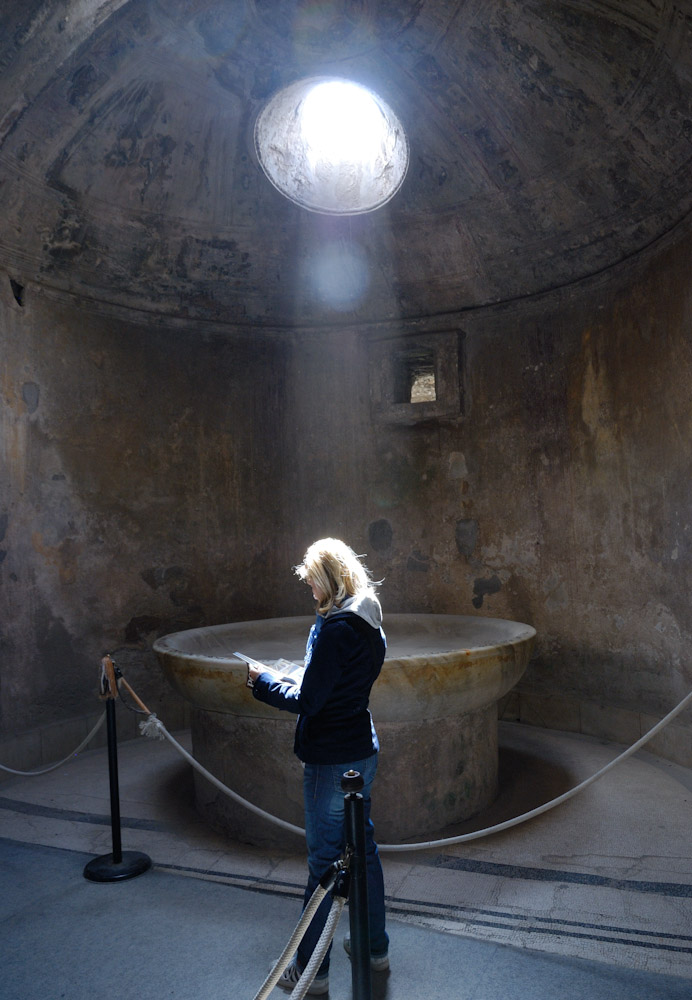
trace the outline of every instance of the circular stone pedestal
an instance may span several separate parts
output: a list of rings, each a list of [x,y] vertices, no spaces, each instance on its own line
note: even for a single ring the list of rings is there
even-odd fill
[[[428,835],[472,816],[492,802],[497,790],[497,701],[516,684],[527,666],[536,631],[531,626],[499,619],[439,615],[387,615],[385,622],[388,644],[386,660],[372,692],[370,706],[381,743],[380,759],[372,813],[380,843],[391,843]],[[312,618],[299,617],[227,624],[177,633],[158,640],[154,646],[171,686],[195,706],[192,719],[193,756],[214,775],[253,804],[297,826],[303,826],[302,768],[292,752],[296,717],[256,702],[245,684],[247,666],[232,654],[235,649],[269,664],[281,657],[301,663]],[[233,801],[195,772],[197,806],[211,824],[240,840],[264,844],[286,843],[293,836],[270,824]]]

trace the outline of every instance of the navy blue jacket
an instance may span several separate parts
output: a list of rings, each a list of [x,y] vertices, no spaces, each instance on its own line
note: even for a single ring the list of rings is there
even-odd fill
[[[300,686],[280,680],[268,672],[262,673],[254,683],[253,697],[276,708],[299,714],[294,741],[295,754],[306,764],[340,764],[368,758],[380,749],[368,707],[371,688],[379,673],[385,656],[386,642],[382,629],[375,628],[354,613],[337,611],[325,618],[319,617],[310,634],[306,656],[306,669]]]

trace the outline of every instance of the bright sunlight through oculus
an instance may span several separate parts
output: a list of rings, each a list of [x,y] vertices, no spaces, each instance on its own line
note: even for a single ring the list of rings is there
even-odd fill
[[[357,214],[372,211],[389,201],[402,184],[408,164],[408,145],[401,123],[383,100],[362,86],[342,79],[315,78],[296,82],[273,96],[258,117],[255,129],[255,143],[261,165],[271,182],[288,198],[307,209],[328,214]]]

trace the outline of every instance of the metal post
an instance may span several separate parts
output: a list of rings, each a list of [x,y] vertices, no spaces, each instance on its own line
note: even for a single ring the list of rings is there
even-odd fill
[[[364,784],[362,776],[357,771],[347,771],[342,778],[342,788],[345,793],[345,823],[346,845],[352,850],[351,865],[351,888],[349,909],[353,1000],[371,1000],[371,978],[365,830],[364,800],[360,792]]]
[[[89,880],[99,882],[110,882],[128,879],[142,874],[151,867],[151,859],[145,854],[133,851],[122,853],[118,774],[115,699],[117,691],[113,661],[107,655],[102,662],[102,687],[105,688],[109,775],[112,843],[112,853],[94,858],[85,866],[83,874]]]
[[[122,847],[117,754],[117,742],[115,708],[115,699],[109,698],[106,705],[107,739],[109,771],[110,804],[111,810],[112,853],[113,863],[119,865],[122,861]]]

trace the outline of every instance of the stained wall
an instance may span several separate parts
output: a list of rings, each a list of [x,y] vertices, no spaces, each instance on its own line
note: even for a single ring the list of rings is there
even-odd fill
[[[103,711],[97,696],[101,657],[108,651],[147,705],[175,725],[185,723],[185,712],[162,681],[151,643],[160,634],[234,616],[245,618],[276,613],[273,566],[284,559],[283,509],[276,490],[285,454],[280,429],[284,424],[285,349],[278,343],[177,331],[100,316],[94,308],[51,299],[35,285],[22,290],[20,306],[6,278],[2,283],[2,482],[0,496],[0,645],[0,728],[4,740],[48,727],[40,739],[25,739],[22,755],[34,756],[44,744],[74,745],[71,719]],[[125,713],[125,727],[138,721]]]
[[[530,622],[539,631],[535,656],[519,687],[501,708],[508,719],[631,742],[685,695],[692,685],[688,652],[692,621],[689,603],[691,538],[692,292],[687,265],[690,238],[567,292],[427,322],[409,333],[458,337],[460,406],[456,415],[401,422],[376,409],[373,393],[373,358],[400,343],[400,328],[262,334],[152,322],[118,316],[29,286],[20,294],[1,276],[2,395],[0,515],[0,721],[4,754],[16,754],[16,767],[54,756],[101,711],[96,694],[99,659],[108,650],[141,695],[170,727],[187,724],[185,707],[168,691],[150,647],[157,635],[197,625],[310,611],[309,595],[290,571],[309,541],[322,534],[342,535],[369,558],[387,610],[492,615]],[[656,741],[657,752],[691,766],[689,713]]]

